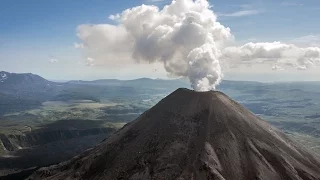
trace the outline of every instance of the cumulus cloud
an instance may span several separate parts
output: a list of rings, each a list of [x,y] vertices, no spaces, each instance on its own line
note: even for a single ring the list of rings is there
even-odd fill
[[[238,47],[228,47],[223,50],[223,54],[221,58],[228,63],[236,64],[238,65],[250,63],[248,64],[275,64],[278,65],[272,69],[278,69],[282,66],[287,66],[294,67],[298,69],[307,69],[315,65],[319,65],[320,61],[320,48],[316,47],[312,47],[300,48],[292,44],[286,44],[278,42],[274,42],[270,43],[248,43],[242,46]]]
[[[277,70],[281,70],[285,66],[294,67],[298,69],[307,69],[314,65],[319,64],[320,49],[317,47],[309,47],[301,48],[291,44],[286,44],[278,42],[266,43],[248,43],[241,46],[227,47],[228,42],[234,39],[229,28],[224,26],[217,21],[217,16],[212,10],[207,0],[175,0],[170,4],[165,6],[161,9],[153,5],[143,5],[131,8],[117,14],[108,16],[117,24],[84,24],[77,27],[77,36],[85,46],[81,46],[87,56],[86,65],[91,66],[105,66],[109,68],[120,65],[127,66],[133,63],[161,63],[170,76],[176,76],[187,77],[190,81],[192,88],[198,91],[214,90],[216,86],[221,80],[223,76],[221,67],[226,65],[235,68],[242,65],[251,66],[258,64],[266,64],[270,65],[270,69]],[[259,13],[258,11],[243,11],[230,14],[228,16],[242,16]]]
[[[144,63],[150,63],[161,62],[168,73],[177,76],[189,77],[192,87],[196,90],[203,91],[213,89],[220,82],[222,77],[221,68],[218,59],[220,55],[220,48],[227,39],[231,37],[230,29],[222,25],[216,21],[216,16],[210,9],[208,1],[204,0],[199,0],[195,1],[189,0],[177,0],[161,9],[155,6],[143,5],[125,10],[121,14],[110,16],[110,19],[115,20],[120,24],[116,25],[105,24],[89,25],[80,25],[78,28],[78,36],[87,46],[86,51],[95,61],[96,65],[112,65],[120,63],[124,64],[132,59],[137,62]]]

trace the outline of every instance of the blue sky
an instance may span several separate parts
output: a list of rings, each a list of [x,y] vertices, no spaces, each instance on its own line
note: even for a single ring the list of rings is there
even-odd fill
[[[0,0],[0,70],[15,72],[30,72],[38,74],[50,79],[86,79],[109,78],[118,78],[127,79],[148,75],[141,73],[122,73],[110,70],[88,67],[82,63],[83,55],[72,45],[77,42],[76,29],[79,24],[88,24],[111,23],[107,16],[118,13],[128,8],[143,4],[154,4],[158,6],[162,6],[170,1],[134,0],[119,0],[115,1],[103,0],[76,0],[78,1],[64,0],[47,1],[39,0]],[[302,45],[312,43],[317,45],[320,44],[320,23],[318,23],[320,15],[320,1],[316,0],[290,0],[286,1],[272,0],[265,1],[235,0],[219,1],[211,0],[212,8],[218,16],[218,21],[224,25],[230,27],[238,43],[243,43],[251,41],[279,41],[300,43]],[[49,59],[58,59],[57,63],[49,63]],[[157,74],[151,77],[157,77]]]

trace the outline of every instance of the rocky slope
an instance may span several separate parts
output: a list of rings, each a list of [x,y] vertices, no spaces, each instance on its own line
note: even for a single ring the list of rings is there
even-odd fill
[[[26,133],[28,134],[16,134],[8,135],[0,134],[0,148],[2,148],[6,151],[12,151],[24,148],[29,148],[35,146],[43,145],[49,143],[71,139],[84,137],[89,136],[104,134],[109,134],[115,131],[115,129],[111,128],[93,128],[91,129],[76,129],[72,130],[64,129],[45,131]]]
[[[62,162],[67,160],[102,142],[106,138],[115,132],[116,128],[92,128],[90,129],[68,129],[37,131],[25,134],[5,135],[0,133],[0,147],[2,151],[0,154],[0,179],[3,179],[10,174],[20,174],[21,171],[32,169]]]
[[[116,179],[153,179],[157,180],[184,179],[190,179],[201,180],[205,179],[232,180],[243,180],[254,179],[275,180],[279,179],[310,180],[320,179],[320,162],[319,157],[288,138],[281,132],[256,116],[221,92],[196,92],[184,89],[179,89],[164,99],[137,119],[120,130],[98,146],[66,162],[36,171],[29,179],[33,180],[42,179],[88,179],[92,180],[105,179],[111,180]]]

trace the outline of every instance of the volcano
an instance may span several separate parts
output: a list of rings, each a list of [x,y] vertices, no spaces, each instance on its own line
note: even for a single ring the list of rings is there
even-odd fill
[[[276,180],[280,179],[287,180],[309,180],[320,179],[320,161],[318,156],[290,139],[283,133],[255,115],[223,93],[214,91],[204,92],[196,92],[185,89],[178,89],[147,111],[134,121],[128,124],[116,133],[94,148],[66,162],[46,168],[41,168],[28,178],[32,180],[45,179],[79,179],[98,180],[106,179],[110,180],[119,179],[142,180],[146,179],[159,180],[203,180],[207,179],[218,180]]]

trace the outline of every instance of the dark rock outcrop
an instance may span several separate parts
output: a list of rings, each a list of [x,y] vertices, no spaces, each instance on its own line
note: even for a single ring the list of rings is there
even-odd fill
[[[19,150],[17,149],[26,148],[42,145],[54,142],[83,137],[104,134],[109,134],[115,131],[115,129],[113,128],[93,128],[89,129],[63,129],[43,131],[37,131],[24,134],[10,134],[8,135],[0,134],[0,142],[5,150],[10,151]]]
[[[30,133],[17,135],[0,135],[0,147],[4,150],[0,156],[0,179],[6,179],[6,177],[14,177],[22,175],[25,175],[25,172],[32,173],[35,169],[39,167],[47,166],[65,161],[73,157],[98,144],[115,132],[116,128],[93,128],[89,129],[75,129],[71,130],[65,129],[58,130],[36,131]],[[31,168],[33,171],[29,170]]]

